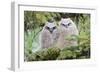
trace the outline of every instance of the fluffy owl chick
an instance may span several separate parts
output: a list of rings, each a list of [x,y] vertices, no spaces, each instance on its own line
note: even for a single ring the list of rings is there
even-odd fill
[[[41,33],[41,48],[45,49],[46,48],[52,48],[55,44],[56,43],[59,36],[59,34],[56,24],[55,26],[55,22],[47,22],[43,28],[42,32]]]
[[[74,22],[69,18],[62,18],[60,22],[59,23],[59,31],[60,33],[57,44],[57,47],[62,49],[66,47],[75,46],[78,44],[77,41],[78,40],[68,40],[67,37],[71,37],[73,35],[78,35],[78,30]]]

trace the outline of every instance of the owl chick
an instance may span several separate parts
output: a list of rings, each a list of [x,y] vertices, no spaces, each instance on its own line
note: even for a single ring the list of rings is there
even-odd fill
[[[45,49],[46,48],[52,48],[55,44],[56,43],[59,36],[58,28],[57,27],[55,23],[56,22],[47,22],[43,28],[43,29],[41,33],[41,48]]]
[[[77,46],[78,45],[77,40],[68,40],[67,37],[71,37],[73,35],[78,35],[78,30],[74,22],[69,18],[62,18],[60,22],[59,23],[59,33],[60,33],[57,44],[56,45],[57,47],[62,49],[66,47],[75,46]]]

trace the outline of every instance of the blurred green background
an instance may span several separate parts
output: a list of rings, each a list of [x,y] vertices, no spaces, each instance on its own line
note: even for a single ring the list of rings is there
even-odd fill
[[[24,11],[24,60],[27,61],[37,61],[52,60],[56,60],[73,59],[89,59],[90,57],[90,14],[78,13],[67,13],[51,12],[29,11]],[[47,49],[39,50],[40,48],[39,37],[40,33],[43,28],[43,27],[45,24],[45,22],[49,21],[53,18],[56,22],[57,26],[58,24],[58,23],[62,17],[64,18],[68,18],[68,17],[72,19],[76,25],[79,31],[79,36],[75,37],[78,39],[78,46],[71,47],[69,48],[65,48],[62,50],[61,50],[58,48],[51,48]],[[38,50],[40,51],[37,51]]]

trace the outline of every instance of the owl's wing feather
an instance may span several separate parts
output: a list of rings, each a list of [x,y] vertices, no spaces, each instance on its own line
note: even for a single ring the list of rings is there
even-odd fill
[[[47,48],[51,45],[51,41],[52,41],[50,33],[47,32],[47,31],[43,31],[45,32],[42,32],[41,37],[41,47],[43,48]]]

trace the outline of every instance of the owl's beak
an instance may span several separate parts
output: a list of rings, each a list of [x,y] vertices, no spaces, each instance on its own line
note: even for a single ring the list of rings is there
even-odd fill
[[[53,33],[53,29],[51,29],[53,28],[49,29],[50,33]]]
[[[64,26],[67,28],[68,28],[68,25]]]

